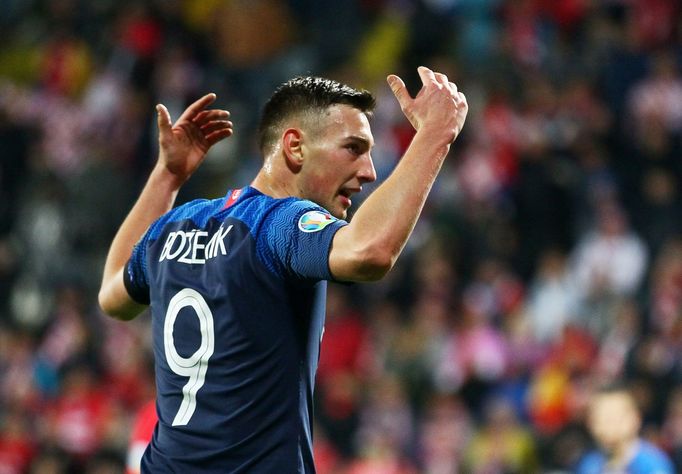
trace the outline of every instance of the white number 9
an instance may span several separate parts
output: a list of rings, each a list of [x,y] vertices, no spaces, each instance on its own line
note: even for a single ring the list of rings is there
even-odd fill
[[[185,288],[177,293],[170,301],[167,311],[164,326],[164,343],[166,359],[171,370],[178,375],[190,378],[183,388],[183,398],[179,409],[172,423],[173,427],[187,425],[196,408],[196,395],[198,391],[204,384],[209,358],[213,355],[215,338],[214,333],[213,316],[204,298],[196,290]],[[200,347],[188,358],[182,357],[176,350],[173,335],[174,324],[181,309],[190,305],[198,317],[200,325],[201,341]]]

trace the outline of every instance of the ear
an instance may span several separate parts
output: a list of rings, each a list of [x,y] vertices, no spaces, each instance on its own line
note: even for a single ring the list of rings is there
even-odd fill
[[[303,135],[301,130],[297,128],[290,128],[285,130],[282,136],[282,149],[288,166],[295,172],[299,171],[303,163]]]

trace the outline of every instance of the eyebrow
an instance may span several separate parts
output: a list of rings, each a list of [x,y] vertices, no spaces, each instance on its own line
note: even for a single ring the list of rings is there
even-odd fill
[[[373,148],[374,144],[369,138],[362,136],[355,135],[351,135],[351,136],[346,137],[346,140],[352,140],[350,141],[360,142],[369,149]]]

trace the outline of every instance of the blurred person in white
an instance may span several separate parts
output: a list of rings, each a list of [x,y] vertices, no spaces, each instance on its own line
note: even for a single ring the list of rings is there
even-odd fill
[[[609,326],[610,309],[614,299],[635,295],[643,280],[648,260],[648,253],[644,241],[630,228],[626,214],[612,196],[597,203],[595,211],[595,224],[580,239],[571,256],[571,277],[576,288],[576,297],[582,316],[593,333],[600,336]]]
[[[592,396],[588,404],[585,424],[599,447],[587,453],[579,463],[576,470],[577,474],[673,474],[675,470],[667,455],[658,447],[639,436],[642,421],[639,409],[629,389],[622,385],[611,385],[598,389]]]
[[[565,326],[570,323],[575,311],[575,289],[570,280],[567,267],[567,257],[563,252],[557,249],[552,248],[544,251],[541,255],[536,273],[531,281],[524,309],[524,329],[529,332],[534,342],[543,345],[550,345],[561,336]]]
[[[614,304],[613,311],[613,323],[600,341],[599,351],[593,368],[594,376],[603,383],[613,383],[623,377],[628,359],[640,340],[641,322],[642,318],[641,309],[634,299],[624,299]]]
[[[628,106],[634,119],[634,123],[637,132],[641,132],[653,123],[662,124],[669,133],[682,133],[682,77],[674,55],[670,52],[665,51],[653,57],[647,76],[632,87],[628,99]]]

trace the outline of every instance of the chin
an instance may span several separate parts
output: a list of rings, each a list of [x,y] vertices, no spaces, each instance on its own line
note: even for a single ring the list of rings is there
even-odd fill
[[[335,202],[331,202],[326,205],[321,206],[328,211],[332,216],[338,219],[345,219],[347,215],[347,208],[340,203]]]
[[[345,220],[347,216],[347,210],[343,209],[345,210],[330,210],[330,214],[336,218],[339,219]]]

